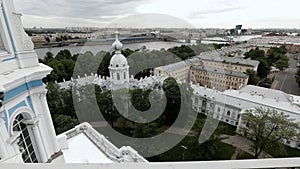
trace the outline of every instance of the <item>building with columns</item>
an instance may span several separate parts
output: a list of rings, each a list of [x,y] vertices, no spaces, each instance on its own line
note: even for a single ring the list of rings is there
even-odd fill
[[[51,68],[38,62],[38,58],[31,40],[24,31],[21,21],[21,15],[15,11],[14,5],[12,0],[0,0],[0,85],[0,163],[95,163],[148,162],[130,147],[117,148],[101,134],[94,130],[92,126],[85,123],[77,126],[69,131],[56,136],[46,98],[47,89],[42,79],[52,72]],[[122,45],[117,39],[114,44],[116,51],[114,58],[111,63],[111,74],[115,76],[115,84],[123,84],[128,82],[129,76],[128,71],[129,67],[126,60],[121,53]],[[118,61],[123,61],[121,65],[117,65]],[[81,153],[84,151],[88,153]]]
[[[46,91],[45,86],[41,79],[51,72],[51,68],[38,62],[38,58],[31,40],[24,31],[21,21],[21,14],[15,12],[13,1],[2,0],[0,8],[0,40],[1,44],[0,53],[0,88],[4,95],[0,112],[0,159],[8,159],[8,161],[31,163],[61,161],[63,160],[61,150],[58,145],[46,99]]]

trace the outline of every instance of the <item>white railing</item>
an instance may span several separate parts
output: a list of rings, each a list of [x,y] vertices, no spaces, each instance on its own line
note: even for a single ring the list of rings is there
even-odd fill
[[[265,159],[251,160],[247,160],[215,161],[190,162],[183,163],[185,162],[181,162],[175,163],[176,162],[156,163],[140,163],[104,164],[46,164],[4,164],[0,164],[0,168],[7,169],[20,169],[18,168],[27,169],[59,169],[57,168],[66,169],[100,169],[98,168],[105,169],[141,169],[203,169],[228,169],[237,168],[241,169],[276,168],[300,168],[300,158],[285,158],[281,159]]]

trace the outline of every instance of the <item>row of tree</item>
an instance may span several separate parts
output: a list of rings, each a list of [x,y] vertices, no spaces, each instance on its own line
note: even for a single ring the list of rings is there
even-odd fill
[[[253,71],[249,70],[245,73],[249,75],[249,84],[257,85],[259,81],[265,78],[269,75],[271,70],[271,66],[273,66],[281,70],[283,70],[289,66],[288,63],[289,59],[286,55],[287,51],[285,47],[281,46],[282,47],[274,47],[270,48],[266,54],[264,50],[260,50],[259,48],[253,49],[255,50],[252,49],[244,54],[245,58],[246,59],[250,58],[250,59],[259,61],[260,63],[258,67],[257,73]]]
[[[55,57],[51,52],[47,52],[45,58],[39,61],[53,68],[53,72],[45,78],[45,82],[55,82],[53,81],[61,82],[65,79],[66,80],[70,80],[74,75],[76,79],[78,75],[83,76],[86,74],[96,73],[99,75],[107,77],[109,76],[109,72],[108,68],[109,66],[110,60],[114,53],[110,53],[102,51],[95,55],[91,52],[87,52],[83,54],[76,54],[72,55],[69,50],[61,50]],[[122,54],[126,57],[130,66],[130,74],[134,75],[138,78],[144,77],[150,75],[153,68],[177,62],[183,60],[187,59],[194,56],[199,53],[213,49],[213,47],[209,45],[195,45],[189,46],[181,45],[183,46],[171,48],[167,50],[162,49],[149,51],[145,50],[134,50],[128,49],[122,50]],[[75,72],[73,71],[76,66]]]

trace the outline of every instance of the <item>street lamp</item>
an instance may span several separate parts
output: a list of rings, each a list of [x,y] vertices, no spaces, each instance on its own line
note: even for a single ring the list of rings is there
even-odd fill
[[[189,149],[185,146],[183,145],[181,145],[182,151],[183,149],[182,154],[182,161],[184,161],[185,150]]]

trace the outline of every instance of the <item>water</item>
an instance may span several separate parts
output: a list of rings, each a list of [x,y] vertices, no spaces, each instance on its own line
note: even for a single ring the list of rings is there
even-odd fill
[[[66,49],[70,51],[73,56],[73,54],[84,53],[90,51],[94,54],[96,54],[101,51],[105,51],[112,52],[111,45],[109,44],[102,44],[104,45],[86,46],[66,46],[62,47],[44,48],[36,49],[37,54],[40,59],[43,59],[48,51],[56,55],[59,51],[64,50]],[[143,46],[146,46],[147,49],[154,50],[160,50],[161,48],[168,49],[173,47],[182,45],[182,43],[172,42],[165,42],[160,41],[156,42],[152,42],[138,43],[125,44],[123,45],[123,49],[130,48],[128,49],[134,50],[139,49]]]

